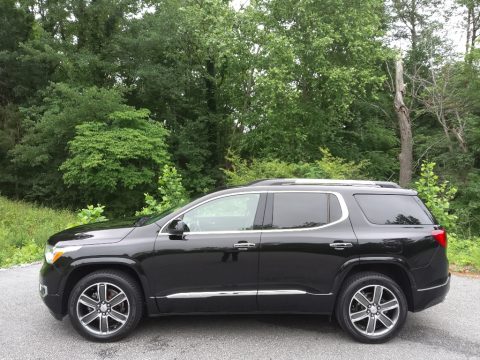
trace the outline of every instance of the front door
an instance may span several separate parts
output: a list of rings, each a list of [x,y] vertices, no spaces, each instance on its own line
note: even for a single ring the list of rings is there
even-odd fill
[[[258,265],[260,234],[260,228],[262,224],[266,200],[266,193],[238,193],[218,197],[199,204],[179,215],[185,225],[184,236],[173,236],[168,234],[168,224],[158,237],[155,246],[156,290],[156,299],[161,312],[168,313],[207,312],[251,312],[257,309],[256,299],[258,275]]]

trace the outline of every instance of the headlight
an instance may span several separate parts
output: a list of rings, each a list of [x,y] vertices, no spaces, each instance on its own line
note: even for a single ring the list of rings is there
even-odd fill
[[[45,260],[48,264],[52,264],[56,262],[62,255],[69,252],[73,252],[78,250],[82,247],[80,246],[70,246],[62,247],[52,246],[47,244],[45,248]]]

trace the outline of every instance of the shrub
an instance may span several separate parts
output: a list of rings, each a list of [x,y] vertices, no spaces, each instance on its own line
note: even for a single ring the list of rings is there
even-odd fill
[[[424,162],[421,167],[420,179],[415,182],[415,186],[419,196],[435,217],[439,224],[450,230],[454,230],[455,228],[457,218],[454,214],[450,213],[450,202],[454,197],[457,191],[456,187],[449,186],[447,180],[440,184],[438,176],[434,172],[435,162]]]
[[[316,178],[339,179],[356,179],[363,178],[368,161],[362,161],[357,163],[333,156],[327,148],[320,148],[322,158],[312,163],[289,163],[274,159],[255,159],[249,162],[231,152],[227,158],[231,165],[231,169],[222,169],[227,179],[228,185],[238,185],[248,183],[258,179],[273,178]]]
[[[70,228],[75,226],[93,223],[106,221],[108,220],[103,214],[105,206],[97,204],[97,206],[91,205],[87,205],[87,208],[81,209],[77,214],[77,221],[69,225]]]
[[[185,189],[182,184],[182,178],[174,166],[164,165],[162,174],[158,179],[158,199],[148,193],[144,194],[146,206],[142,208],[143,209],[135,214],[141,216],[150,215],[156,213],[161,213],[173,207],[178,206],[187,201],[188,198]]]

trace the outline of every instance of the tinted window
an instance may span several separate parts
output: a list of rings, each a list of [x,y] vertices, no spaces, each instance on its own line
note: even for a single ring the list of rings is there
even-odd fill
[[[328,221],[328,194],[310,193],[275,193],[273,200],[273,212],[272,227],[275,229],[282,229],[303,228],[314,227],[326,224]]]
[[[191,232],[208,231],[227,231],[248,230],[253,228],[255,216],[260,196],[260,194],[241,194],[224,197],[210,201],[187,212],[183,216],[183,221]]]
[[[355,195],[356,199],[365,215],[371,223],[383,225],[412,225],[431,224],[433,223],[431,217],[427,213],[418,203],[415,196],[401,195]]]

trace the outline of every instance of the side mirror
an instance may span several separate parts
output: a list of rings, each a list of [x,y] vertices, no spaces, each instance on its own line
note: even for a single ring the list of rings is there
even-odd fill
[[[184,222],[180,219],[175,219],[170,223],[168,227],[168,231],[170,235],[179,236],[183,235],[184,232],[189,230],[188,229],[188,228]]]

